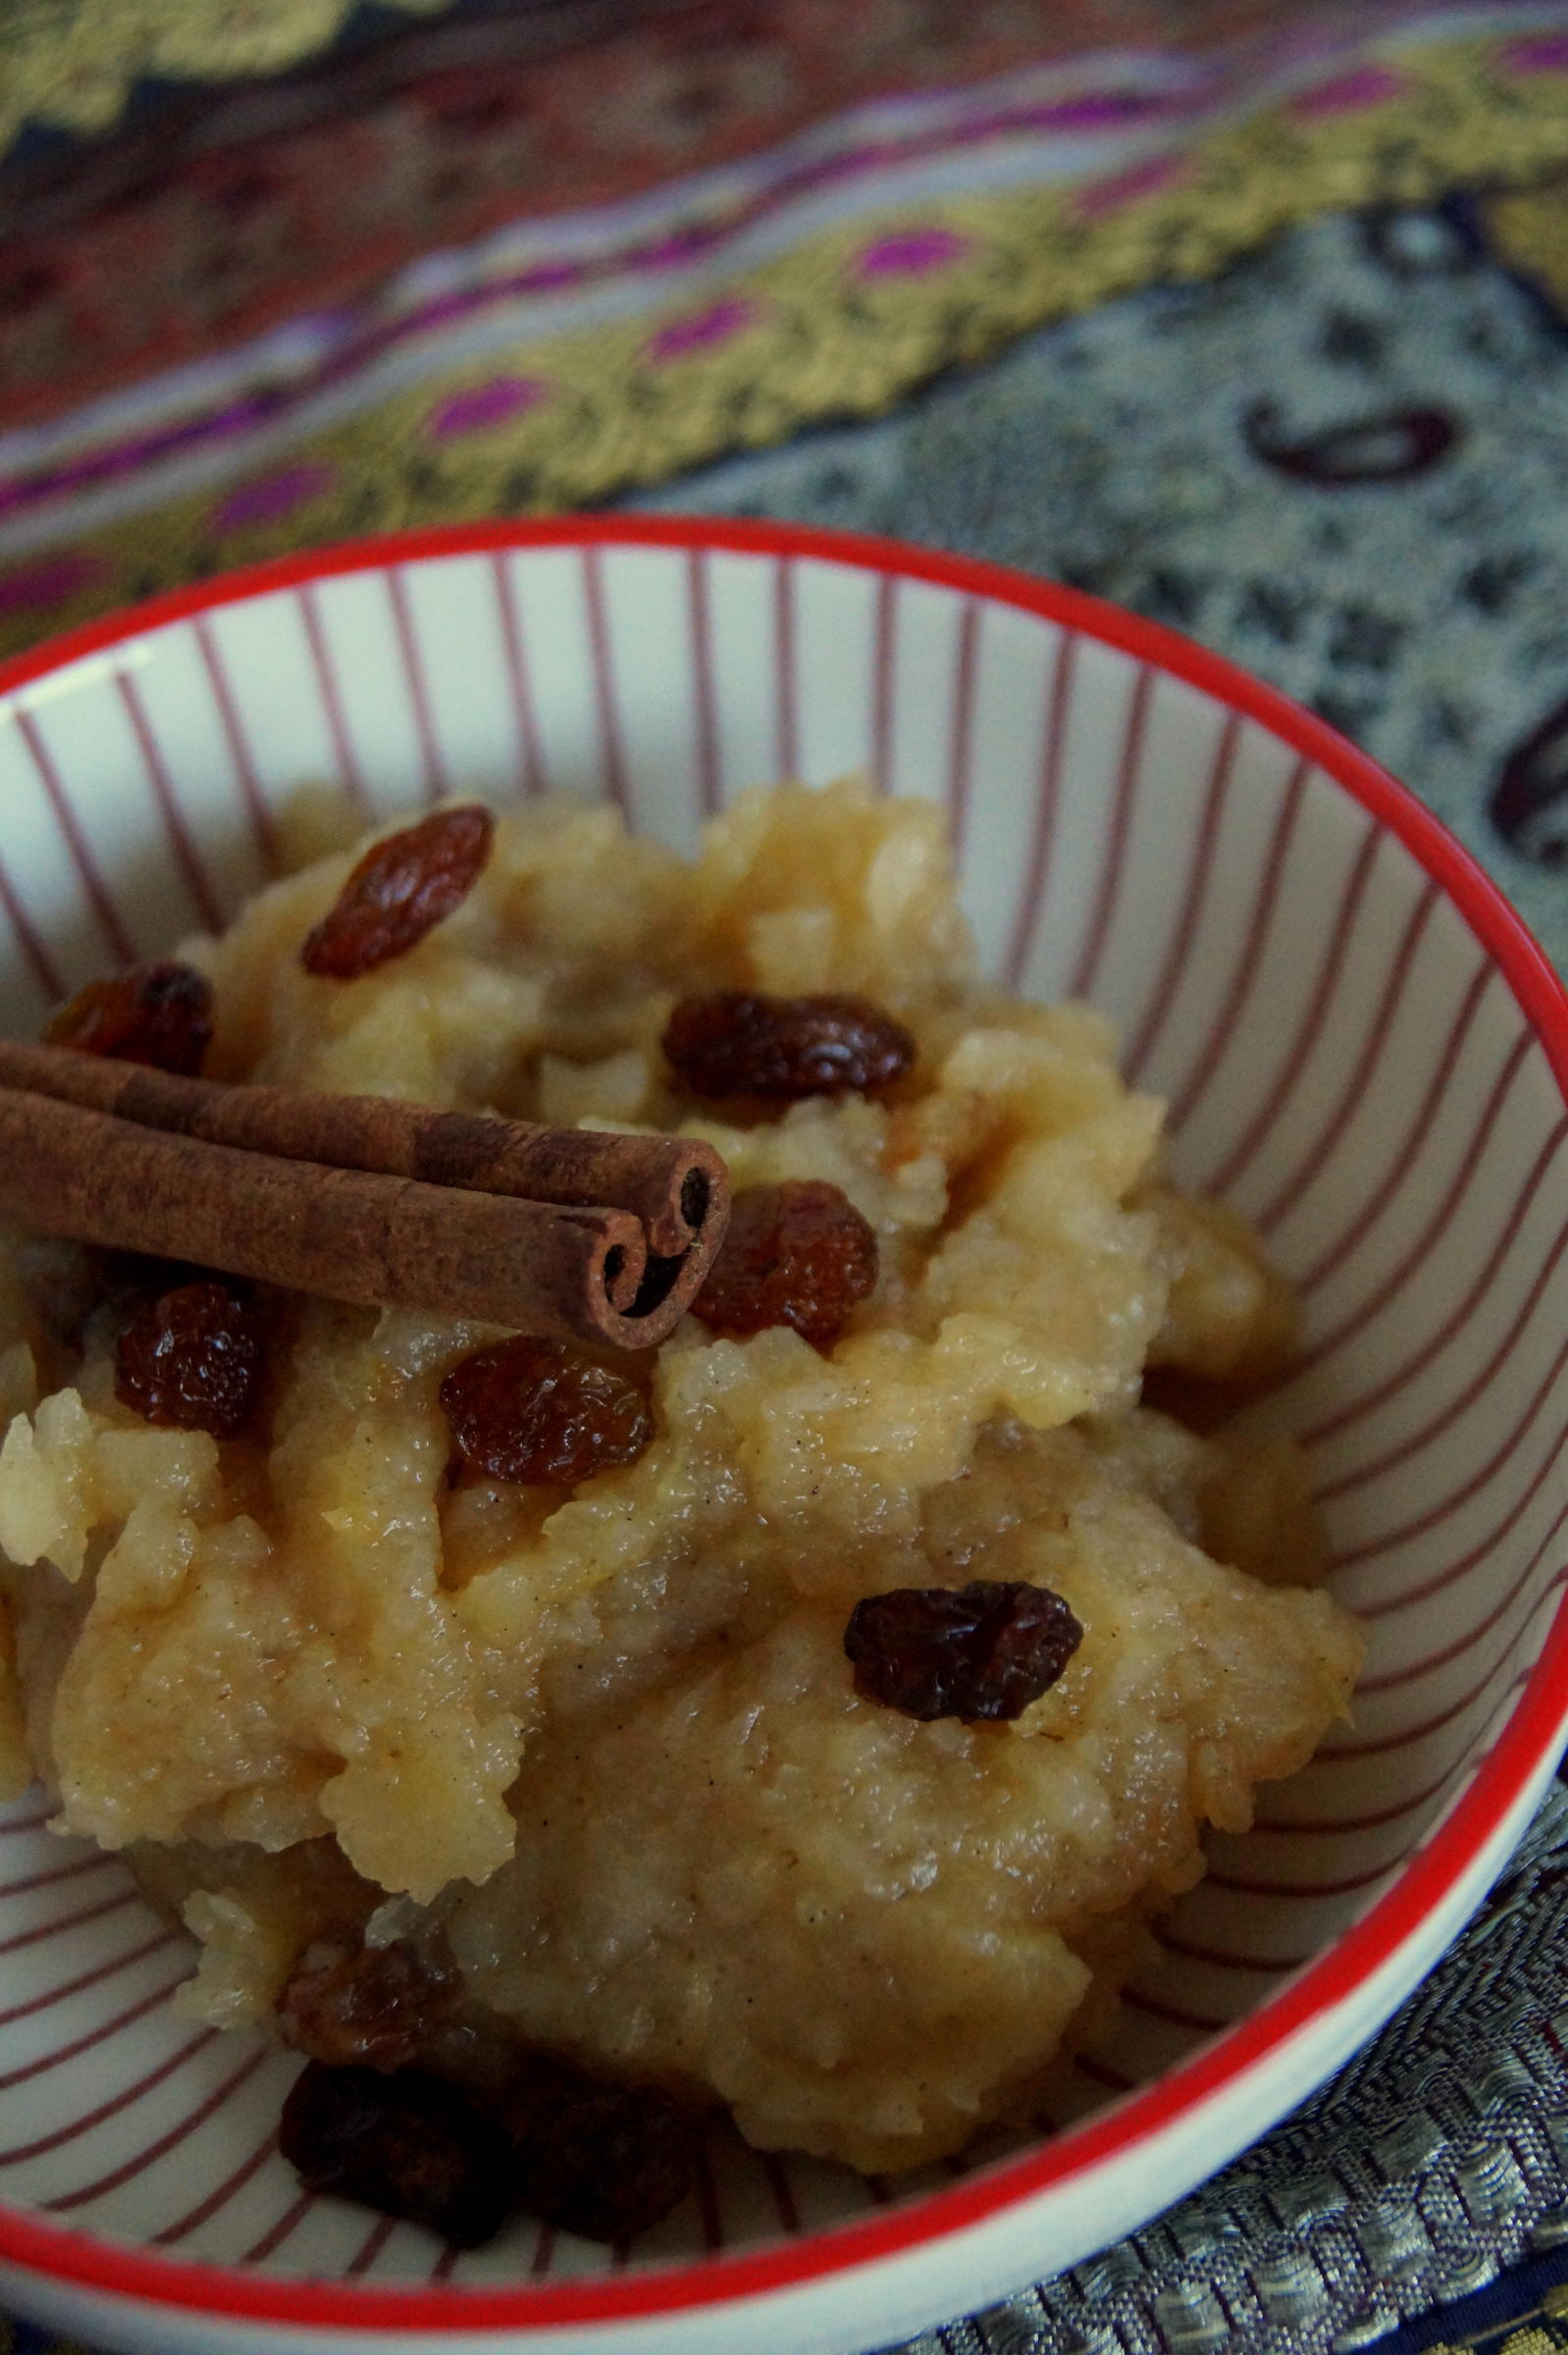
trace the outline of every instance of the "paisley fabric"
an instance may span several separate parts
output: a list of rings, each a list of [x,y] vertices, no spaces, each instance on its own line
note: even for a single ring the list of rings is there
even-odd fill
[[[616,497],[729,450],[777,444],[812,423],[881,414],[951,366],[974,364],[1042,321],[1084,311],[1139,285],[1210,277],[1285,226],[1348,203],[1412,203],[1457,184],[1519,184],[1568,161],[1568,5],[1516,5],[1413,18],[1399,0],[1378,0],[1351,27],[1337,9],[1191,64],[1143,49],[1046,62],[846,114],[727,167],[564,222],[537,218],[409,266],[356,300],[62,414],[0,431],[0,653],[154,590],[307,541],[476,515],[534,513]],[[1308,433],[1284,411],[1253,416],[1253,442],[1300,469],[1364,471],[1388,461],[1352,412]],[[1430,399],[1380,429],[1403,437],[1394,463],[1420,469],[1438,457]],[[85,278],[106,320],[118,286],[144,287],[140,252],[114,246]]]

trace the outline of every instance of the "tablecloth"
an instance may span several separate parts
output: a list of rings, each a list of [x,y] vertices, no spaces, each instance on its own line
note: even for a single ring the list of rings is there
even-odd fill
[[[883,10],[672,5],[541,45],[461,7],[397,38],[399,58],[295,81],[245,148],[263,183],[252,215],[301,201],[302,109],[379,158],[382,243],[325,238],[311,308],[272,319],[186,303],[236,183],[179,116],[179,165],[128,205],[142,251],[171,254],[166,346],[145,366],[131,322],[107,377],[72,404],[40,408],[18,323],[89,319],[123,238],[138,131],[82,153],[103,199],[69,208],[70,172],[24,157],[0,277],[0,644],[13,647],[138,593],[298,543],[387,524],[607,500],[855,524],[1001,557],[1098,591],[1203,638],[1317,707],[1410,781],[1477,852],[1560,961],[1568,955],[1568,6],[1196,11],[1175,46],[1172,10],[985,6],[956,14],[900,0],[901,58],[851,36]],[[994,2310],[919,2339],[919,2355],[1303,2355],[1449,2346],[1522,2355],[1568,2350],[1568,1799],[1558,1793],[1477,1924],[1371,2051],[1257,2148],[1135,2238]],[[489,183],[442,217],[475,234],[410,259],[419,186],[397,182],[388,109],[447,127],[397,151],[428,173],[485,125],[476,85],[497,99]],[[19,245],[60,264],[30,312],[2,295]],[[542,194],[539,143],[573,169]],[[445,41],[479,40],[479,85]],[[590,82],[606,100],[588,138],[579,118]],[[51,2343],[16,2325],[10,2355]],[[269,284],[261,237],[250,291]]]

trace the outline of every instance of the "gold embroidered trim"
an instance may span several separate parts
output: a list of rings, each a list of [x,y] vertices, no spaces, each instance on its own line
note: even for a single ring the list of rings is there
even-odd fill
[[[143,77],[211,80],[248,78],[282,71],[328,45],[356,0],[15,0],[0,12],[0,154],[28,121],[81,133],[103,132],[117,122],[132,85]],[[390,0],[390,4],[412,16],[441,13],[451,0]]]
[[[1523,183],[1568,162],[1568,80],[1510,72],[1504,44],[1473,41],[1379,57],[1388,84],[1378,100],[1333,113],[1281,105],[1125,175],[1120,183],[1060,184],[940,199],[835,228],[667,311],[517,345],[404,392],[275,457],[264,476],[172,502],[0,570],[0,650],[11,650],[136,597],[290,548],[404,526],[571,508],[659,481],[731,450],[778,443],[810,423],[881,414],[944,366],[980,361],[1029,328],[1155,282],[1206,277],[1288,225],[1324,212],[1381,202],[1421,203],[1455,185]]]

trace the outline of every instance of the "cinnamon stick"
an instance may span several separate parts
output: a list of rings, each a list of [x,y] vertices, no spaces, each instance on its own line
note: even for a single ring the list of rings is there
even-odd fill
[[[561,1130],[394,1102],[188,1079],[66,1049],[0,1042],[0,1207],[47,1232],[183,1259],[329,1297],[470,1316],[542,1335],[650,1348],[667,1335],[704,1279],[728,1218],[728,1174],[711,1148],[692,1140]]]

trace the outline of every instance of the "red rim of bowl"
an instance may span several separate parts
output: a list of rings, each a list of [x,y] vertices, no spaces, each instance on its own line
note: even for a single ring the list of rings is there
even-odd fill
[[[1185,2118],[1288,2039],[1333,2011],[1383,1967],[1455,1888],[1559,1747],[1568,1721],[1568,1597],[1562,1602],[1501,1733],[1452,1810],[1365,1915],[1329,1950],[1259,2007],[1166,2074],[1039,2147],[905,2204],[797,2240],[609,2277],[493,2288],[368,2285],[244,2273],[215,2264],[159,2257],[0,2206],[0,2260],[114,2296],[246,2321],[338,2328],[553,2329],[572,2324],[630,2322],[798,2287],[930,2244],[987,2222]],[[561,545],[648,546],[829,561],[928,582],[1011,605],[1108,645],[1187,682],[1262,725],[1326,772],[1402,842],[1444,892],[1510,985],[1568,1102],[1568,995],[1529,929],[1456,839],[1407,789],[1320,719],[1224,658],[1167,629],[1089,596],[1001,566],[855,533],[716,518],[583,515],[531,523],[479,523],[399,534],[291,554],[166,595],[80,627],[0,664],[0,699],[69,662],[206,610],[315,580],[437,557]]]

